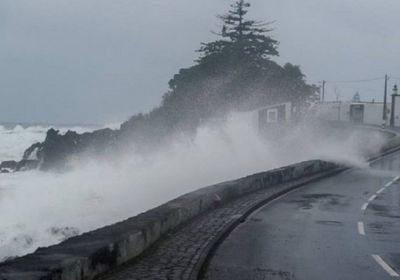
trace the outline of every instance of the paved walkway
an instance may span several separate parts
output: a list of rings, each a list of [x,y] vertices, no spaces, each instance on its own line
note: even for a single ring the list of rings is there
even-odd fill
[[[299,189],[277,199],[261,208],[233,231],[217,249],[207,267],[207,280],[245,280],[249,279],[288,280],[352,280],[356,279],[371,280],[389,280],[400,276],[400,199],[400,151],[373,162],[370,169],[353,169],[334,177],[328,178]]]
[[[253,193],[229,203],[215,210],[206,213],[195,219],[171,233],[165,238],[157,243],[153,248],[148,250],[142,257],[135,261],[124,266],[101,278],[103,280],[131,280],[135,279],[139,280],[174,279],[196,279],[199,271],[210,249],[219,238],[222,233],[235,222],[239,222],[249,210],[274,195],[292,187],[288,185],[284,186],[280,185],[254,193]]]

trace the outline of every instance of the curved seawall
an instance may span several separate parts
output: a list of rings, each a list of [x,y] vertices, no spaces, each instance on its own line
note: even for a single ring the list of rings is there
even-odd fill
[[[157,241],[162,235],[195,217],[207,211],[245,195],[262,189],[284,184],[337,168],[336,164],[316,160],[304,162],[226,182],[203,188],[180,197],[132,218],[70,239],[58,245],[38,249],[35,253],[4,263],[0,265],[0,279],[77,279],[92,279],[98,275],[126,262],[138,256]]]
[[[252,193],[269,188],[277,188],[284,192],[311,181],[344,169],[335,164],[318,160],[314,160],[291,165],[284,167],[207,187],[198,190],[181,196],[156,208],[126,220],[70,239],[58,245],[38,249],[35,253],[0,264],[0,280],[29,279],[61,279],[65,280],[92,279],[103,273],[115,268],[137,257],[167,233],[186,223],[199,215]],[[390,152],[399,146],[400,141],[399,137],[392,137],[382,150],[382,153]],[[370,155],[375,157],[380,155]]]

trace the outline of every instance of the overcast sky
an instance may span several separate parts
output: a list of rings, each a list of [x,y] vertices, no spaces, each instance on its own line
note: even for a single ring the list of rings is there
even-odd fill
[[[224,13],[233,1],[225,0],[0,0],[0,121],[67,123],[108,123],[122,120],[137,112],[145,112],[159,104],[162,94],[167,91],[168,80],[181,68],[192,65],[201,42],[215,40],[210,30],[219,30],[220,26],[215,15]],[[348,80],[383,77],[385,73],[400,78],[400,0],[253,0],[250,16],[262,20],[275,21],[272,36],[280,41],[278,62],[299,64],[310,83],[317,83],[324,79],[329,81]],[[327,98],[335,99],[334,88],[342,100],[349,99],[356,91],[360,91],[361,97],[367,100],[382,98],[383,80],[351,84],[327,84]],[[390,87],[399,80],[391,79]]]

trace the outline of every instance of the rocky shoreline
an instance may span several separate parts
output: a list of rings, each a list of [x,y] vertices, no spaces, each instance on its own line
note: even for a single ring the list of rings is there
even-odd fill
[[[107,149],[110,149],[115,141],[116,130],[106,129],[102,129],[91,132],[80,134],[74,131],[69,131],[62,135],[59,131],[52,128],[48,130],[44,141],[32,144],[29,148],[26,149],[21,160],[19,161],[11,160],[7,160],[0,163],[0,173],[9,173],[21,171],[25,171],[35,169],[45,170],[54,169],[60,169],[64,168],[70,156],[87,153],[96,154],[104,154]]]
[[[0,173],[9,173],[21,171],[25,171],[29,170],[36,169],[39,167],[39,161],[37,160],[22,159],[21,161],[12,161],[14,160],[8,161],[4,161],[0,163]]]

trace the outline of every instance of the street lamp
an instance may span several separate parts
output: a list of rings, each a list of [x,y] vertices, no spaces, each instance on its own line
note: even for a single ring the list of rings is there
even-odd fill
[[[395,126],[395,98],[400,95],[398,93],[398,89],[397,85],[394,85],[393,90],[393,94],[390,96],[392,96],[391,113],[390,122],[390,126],[393,127]]]

